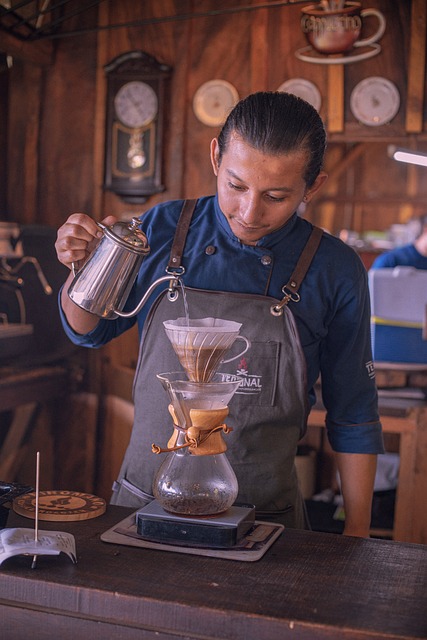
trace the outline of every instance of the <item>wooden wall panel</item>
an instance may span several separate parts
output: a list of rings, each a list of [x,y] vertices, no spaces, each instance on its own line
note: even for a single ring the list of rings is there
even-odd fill
[[[24,224],[33,222],[36,218],[38,194],[40,190],[39,177],[40,158],[38,145],[40,130],[42,104],[42,84],[43,72],[39,66],[16,60],[10,70],[9,95],[9,113],[14,115],[10,118],[7,134],[7,196],[5,216],[7,220],[18,221]]]
[[[0,155],[0,219],[6,219],[7,205],[7,196],[6,192],[7,186],[7,129],[4,123],[7,123],[8,105],[8,95],[9,75],[7,67],[7,58],[4,54],[0,56],[0,120],[3,124],[0,128],[0,148],[2,152]]]
[[[127,216],[139,213],[160,200],[213,192],[216,184],[209,163],[209,142],[219,129],[205,126],[194,117],[192,102],[195,91],[205,81],[217,77],[232,81],[242,97],[254,90],[275,90],[287,79],[301,77],[315,83],[322,95],[321,113],[328,127],[337,130],[330,133],[330,143],[354,144],[358,141],[407,141],[405,130],[405,102],[412,1],[370,0],[367,4],[382,11],[387,21],[386,31],[381,41],[382,51],[377,57],[355,64],[345,64],[339,74],[329,65],[314,64],[297,59],[294,52],[306,44],[300,25],[301,5],[274,6],[248,11],[248,0],[235,0],[232,7],[241,7],[243,11],[229,12],[230,2],[184,0],[136,3],[131,0],[105,0],[99,6],[79,15],[74,26],[81,28],[95,23],[97,11],[102,30],[51,42],[37,45],[52,55],[35,56],[36,64],[19,59],[10,73],[8,179],[8,217],[21,222],[42,222],[58,226],[72,210],[85,210],[99,218],[108,213]],[[103,191],[104,120],[106,87],[103,67],[115,57],[132,49],[141,49],[172,66],[164,151],[164,172],[165,192],[151,197],[144,207],[127,205],[114,194]],[[349,108],[351,91],[360,80],[371,75],[381,75],[393,81],[401,92],[402,106],[394,121],[381,127],[367,127],[356,121]],[[358,168],[354,177],[358,196],[369,195],[369,173]],[[349,197],[348,184],[353,181],[352,168],[348,167],[349,176],[343,176],[334,191],[345,197]],[[385,228],[395,220],[395,212],[381,206],[377,214]],[[374,27],[375,18],[368,18],[362,35],[369,35]],[[405,173],[395,185],[402,195],[407,185]],[[376,156],[386,171],[389,161],[384,154]],[[422,132],[414,142],[427,145],[427,137]],[[315,214],[316,199],[307,210],[308,217]],[[192,18],[171,20],[170,17],[196,15]],[[340,114],[344,115],[343,132],[341,128]],[[332,115],[340,116],[334,124]],[[223,8],[227,14],[218,14]]]
[[[345,137],[352,139],[375,139],[381,137],[392,137],[404,134],[405,114],[405,103],[409,39],[409,31],[411,2],[399,1],[391,3],[387,0],[377,0],[362,3],[364,7],[370,7],[375,8],[382,12],[386,20],[386,30],[379,43],[382,51],[374,57],[354,64],[346,64],[345,77],[345,90],[346,94],[345,111]],[[401,95],[402,103],[400,110],[393,120],[388,124],[377,127],[364,126],[357,122],[350,109],[350,94],[357,84],[365,78],[372,76],[381,76],[393,82],[397,87]],[[377,23],[375,17],[368,17],[362,35],[367,37],[374,32]]]
[[[92,34],[66,40],[56,47],[56,55],[46,63],[24,61],[17,56],[10,72],[10,89],[8,139],[9,168],[8,173],[8,215],[10,219],[27,224],[37,222],[58,227],[71,211],[90,209],[93,192],[93,142],[91,137],[95,91],[96,35]]]
[[[268,60],[268,81],[266,86],[259,89],[277,90],[282,83],[293,78],[303,78],[315,84],[324,97],[327,85],[327,67],[323,65],[312,64],[301,60],[296,57],[295,52],[308,44],[300,27],[301,17],[301,5],[290,5],[282,7],[273,8],[268,10],[268,36],[266,42],[266,47],[269,53]],[[325,98],[320,112],[324,116]]]
[[[183,183],[183,194],[187,197],[194,197],[202,194],[215,193],[215,181],[209,159],[209,147],[211,139],[219,134],[219,127],[210,127],[203,124],[196,118],[192,106],[193,97],[198,88],[205,82],[220,78],[233,84],[242,98],[248,93],[251,82],[250,68],[246,61],[251,60],[251,24],[257,12],[238,12],[234,14],[192,19],[189,72],[187,88],[187,102],[186,125],[187,135]],[[214,0],[206,0],[197,4],[197,11],[211,11],[221,6]]]
[[[40,159],[39,190],[39,211],[43,213],[44,222],[53,226],[58,226],[74,211],[92,212],[92,204],[95,190],[100,188],[94,179],[93,166],[93,156],[96,83],[96,38],[92,35],[68,39],[58,48],[54,68],[45,73],[44,108],[41,121],[39,155]]]
[[[352,145],[342,145],[332,144],[327,155],[326,169],[330,174],[330,178],[315,204],[313,218],[318,224],[323,224],[335,233],[344,228],[363,233],[367,231],[386,231],[393,223],[406,223],[411,217],[423,215],[426,211],[427,187],[425,168],[396,162],[389,157],[387,151],[387,142],[369,141]],[[345,166],[345,171],[337,175],[336,148],[342,149],[337,167]],[[363,151],[355,157],[352,152],[358,147]],[[358,211],[357,219],[352,211],[356,206]]]

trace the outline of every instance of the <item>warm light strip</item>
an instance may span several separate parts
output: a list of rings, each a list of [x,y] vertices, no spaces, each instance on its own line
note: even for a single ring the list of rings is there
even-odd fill
[[[397,161],[423,166],[427,166],[427,153],[424,153],[416,151],[412,151],[407,149],[402,149],[389,144],[388,151],[389,156]]]

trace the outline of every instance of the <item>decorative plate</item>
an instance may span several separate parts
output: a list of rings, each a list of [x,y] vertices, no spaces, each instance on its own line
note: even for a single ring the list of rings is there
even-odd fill
[[[279,86],[278,91],[281,92],[285,92],[293,94],[307,101],[318,111],[320,109],[322,101],[320,92],[314,83],[302,78],[296,78],[292,79],[289,79]]]
[[[196,92],[193,99],[193,109],[196,116],[203,124],[210,126],[219,126],[223,124],[230,111],[239,99],[238,93],[235,87],[230,83],[224,80],[219,79],[215,79],[202,84]]]
[[[379,126],[390,122],[399,111],[400,103],[400,95],[398,89],[392,82],[385,78],[381,77],[368,77],[358,83],[351,93],[350,102],[350,108],[355,118],[360,122],[368,126]]]
[[[39,520],[48,521],[73,521],[84,520],[94,518],[104,513],[106,509],[106,504],[105,500],[95,495],[64,490],[62,491],[39,491],[38,516]],[[31,492],[17,498],[13,502],[13,508],[16,513],[25,517],[35,519],[36,511],[36,496],[35,492]]]
[[[331,55],[320,54],[310,46],[306,46],[295,51],[295,56],[299,59],[310,63],[331,65],[342,64],[349,64],[369,59],[377,55],[381,52],[381,46],[375,42],[359,49],[355,49],[352,53]]]

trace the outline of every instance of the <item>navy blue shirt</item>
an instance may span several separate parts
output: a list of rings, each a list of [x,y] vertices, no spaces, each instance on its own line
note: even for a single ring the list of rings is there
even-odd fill
[[[289,307],[295,317],[307,365],[308,388],[312,389],[321,374],[322,398],[327,410],[328,437],[334,450],[352,453],[383,453],[370,340],[370,306],[366,270],[356,253],[337,238],[324,232],[321,243],[299,291],[301,299],[298,303],[290,302]],[[195,288],[265,295],[279,300],[283,297],[282,286],[286,284],[312,231],[312,224],[294,214],[283,227],[259,240],[256,246],[244,245],[232,232],[215,196],[199,198],[189,231],[182,262],[185,268],[184,285]],[[165,274],[176,226],[182,206],[182,200],[158,204],[143,215],[141,227],[147,236],[151,250],[142,265],[136,282],[124,310],[134,309],[149,285]],[[69,338],[76,344],[89,347],[99,347],[127,330],[136,322],[136,318],[119,318],[115,320],[101,320],[93,331],[83,336],[73,332],[62,313],[64,327]],[[137,317],[140,335],[150,306],[161,290],[160,285]]]
[[[419,253],[413,244],[408,244],[397,248],[396,248],[382,254],[376,258],[371,267],[373,269],[388,268],[392,268],[396,266],[411,266],[415,268],[427,270],[427,257]]]

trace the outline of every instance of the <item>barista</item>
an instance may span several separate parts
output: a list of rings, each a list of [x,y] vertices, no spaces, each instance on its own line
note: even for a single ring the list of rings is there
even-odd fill
[[[220,371],[242,375],[245,383],[232,399],[227,424],[234,429],[227,437],[227,454],[239,482],[238,501],[255,504],[258,516],[276,519],[291,527],[306,527],[303,502],[298,487],[294,463],[297,444],[304,433],[309,407],[314,401],[313,389],[320,373],[328,437],[336,456],[346,513],[345,534],[368,536],[377,454],[383,452],[370,343],[370,313],[366,271],[356,254],[338,239],[324,232],[297,294],[289,296],[287,284],[312,233],[313,226],[296,213],[301,202],[309,202],[328,178],[322,169],[326,140],[323,123],[314,107],[291,94],[259,92],[239,102],[228,117],[218,137],[212,140],[210,158],[217,181],[217,195],[198,198],[189,228],[182,259],[184,284],[191,317],[215,316],[242,322],[241,334],[251,339],[252,347],[241,360],[221,366]],[[163,330],[162,321],[185,315],[182,296],[173,304],[165,291],[160,287],[137,316],[141,345],[134,386],[135,420],[132,435],[113,494],[112,503],[138,508],[152,499],[151,484],[161,460],[151,452],[151,442],[167,442],[172,428],[165,395],[155,374],[182,369]],[[175,201],[158,204],[142,216],[141,225],[152,250],[143,263],[125,309],[133,309],[149,285],[164,275],[183,202]],[[75,344],[97,348],[132,327],[137,318],[100,319],[78,308],[66,295],[71,275],[61,293],[61,310],[65,331]],[[93,219],[82,213],[74,213],[59,230],[56,248],[59,260],[68,266],[87,258],[100,232]],[[111,216],[103,221],[107,225],[116,221]]]
[[[419,224],[419,230],[414,241],[411,243],[400,246],[385,252],[376,258],[372,265],[371,269],[393,268],[397,266],[410,266],[419,269],[427,270],[427,215],[423,215],[415,221]]]

